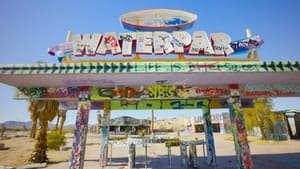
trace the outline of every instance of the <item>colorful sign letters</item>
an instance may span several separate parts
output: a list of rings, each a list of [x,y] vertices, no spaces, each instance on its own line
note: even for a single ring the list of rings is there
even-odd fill
[[[238,52],[250,50],[262,45],[263,43],[259,36],[255,36],[238,41],[231,42],[230,36],[224,33],[212,33],[209,38],[205,31],[195,31],[192,36],[187,31],[175,31],[171,33],[164,31],[157,31],[153,32],[136,32],[120,33],[118,37],[115,32],[108,32],[102,35],[98,33],[81,35],[80,33],[73,36],[73,42],[58,45],[48,49],[49,54],[58,56],[60,58],[68,56],[82,56],[86,55],[88,56],[105,55],[109,54],[116,55],[120,54],[126,57],[131,56],[133,53],[138,54],[152,55],[154,51],[154,55],[166,55],[163,57],[169,58],[168,54],[185,54],[193,56],[197,55],[214,56],[226,56]]]

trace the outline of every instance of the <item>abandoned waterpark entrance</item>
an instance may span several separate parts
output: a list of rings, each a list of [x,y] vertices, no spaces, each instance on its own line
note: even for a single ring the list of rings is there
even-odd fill
[[[229,108],[231,118],[236,154],[238,161],[238,168],[253,168],[241,107],[251,107],[253,97],[289,97],[300,96],[300,67],[298,61],[282,61],[272,62],[259,61],[256,49],[264,42],[257,36],[252,36],[250,30],[247,30],[247,38],[237,41],[232,41],[226,33],[212,33],[209,39],[204,31],[195,31],[192,36],[184,30],[192,26],[197,19],[196,15],[185,11],[164,9],[154,9],[127,13],[121,16],[121,21],[124,27],[137,32],[122,33],[117,37],[116,33],[73,35],[69,32],[66,42],[49,49],[49,53],[57,56],[62,63],[56,64],[49,63],[0,65],[0,82],[17,87],[16,99],[43,100],[59,100],[61,109],[77,109],[76,125],[70,163],[70,168],[83,168],[84,161],[89,112],[91,109],[104,110],[104,117],[102,121],[100,153],[100,163],[102,167],[107,165],[110,110],[201,109],[203,113],[207,161],[211,165],[216,165],[216,158],[210,111],[211,108]],[[233,55],[240,52],[246,52],[248,58],[237,58]]]

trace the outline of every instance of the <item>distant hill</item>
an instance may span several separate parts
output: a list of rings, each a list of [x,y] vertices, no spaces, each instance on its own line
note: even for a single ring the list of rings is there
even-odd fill
[[[23,129],[24,127],[29,128],[31,128],[31,121],[26,122],[14,121],[5,121],[7,122],[1,123],[1,127],[2,125],[3,124],[4,124],[6,128],[14,129],[21,128]]]
[[[138,119],[131,117],[126,116],[122,116],[120,117],[112,118],[111,121],[111,125],[114,126],[122,126],[126,125],[133,126],[148,126],[150,125],[150,121],[146,119]],[[28,129],[30,129],[32,125],[32,122],[30,121],[25,122],[19,121],[5,121],[7,122],[0,123],[0,128],[3,123],[7,129],[23,129],[24,127]],[[64,127],[65,130],[72,129],[76,128],[75,127],[75,124],[65,124]],[[53,123],[48,123],[48,128],[50,129],[55,128],[56,121]],[[97,124],[89,124],[90,128],[92,126],[97,126]]]
[[[28,128],[31,128],[32,124],[32,122],[30,121],[25,122],[17,121],[7,121],[3,123],[0,123],[0,125],[4,124],[6,128],[13,129],[23,129],[25,126],[28,130]],[[55,124],[53,124],[49,123],[48,126],[50,128],[56,127],[55,126]]]

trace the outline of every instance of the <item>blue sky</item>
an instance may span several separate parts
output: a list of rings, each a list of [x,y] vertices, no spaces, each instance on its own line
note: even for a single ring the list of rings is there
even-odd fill
[[[198,19],[193,28],[187,31],[191,33],[195,30],[204,30],[209,34],[215,32],[223,32],[229,35],[232,40],[238,40],[245,37],[245,29],[250,27],[253,35],[258,34],[266,42],[259,50],[260,60],[269,61],[273,60],[276,61],[300,60],[299,52],[300,28],[300,1],[294,0],[276,0],[270,1],[254,0],[250,1],[230,0],[198,0],[194,1],[190,0],[127,0],[119,1],[97,0],[78,1],[64,0],[51,0],[46,1],[34,0],[28,0],[24,1],[16,0],[2,0],[0,8],[0,43],[1,57],[0,64],[19,63],[33,63],[37,61],[44,61],[53,63],[57,63],[56,58],[47,54],[47,48],[65,41],[66,35],[69,30],[76,34],[114,32],[118,33],[127,31],[122,28],[119,19],[120,15],[126,12],[131,11],[152,8],[168,8],[186,10],[194,13],[198,15]],[[0,122],[11,120],[18,120],[25,121],[29,120],[29,115],[26,101],[12,100],[14,88],[6,85],[0,84],[0,89],[1,93],[0,100],[1,105],[0,118]],[[300,98],[285,98],[274,100],[274,109],[282,109],[295,108],[299,109]],[[168,115],[174,116],[187,113],[183,111],[183,113],[158,113],[158,119]],[[75,113],[68,113],[69,118],[68,123],[73,123],[75,115]],[[150,113],[135,113],[137,117],[141,114],[146,117],[150,117]],[[92,112],[90,120],[96,118],[95,113]]]

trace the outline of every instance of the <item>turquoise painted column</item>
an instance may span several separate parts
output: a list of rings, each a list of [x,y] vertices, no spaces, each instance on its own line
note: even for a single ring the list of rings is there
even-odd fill
[[[232,130],[233,137],[234,139],[234,143],[237,159],[237,168],[240,169],[253,169],[253,164],[250,152],[250,150],[247,138],[247,134],[244,120],[243,113],[241,110],[241,102],[238,90],[232,89],[231,90],[231,95],[228,101],[230,115]]]
[[[210,102],[208,99],[203,99],[202,111],[203,113],[203,122],[205,134],[206,142],[207,155],[207,159],[206,162],[210,165],[216,165],[216,159],[215,148],[213,134],[213,130],[212,126],[210,110],[209,106]]]
[[[108,148],[109,134],[109,130],[110,112],[110,102],[107,100],[105,100],[104,103],[104,113],[103,118],[101,122],[101,135],[100,152],[100,158],[99,163],[101,167],[105,167],[107,165],[108,153]]]
[[[91,105],[89,100],[88,99],[88,88],[83,87],[83,88],[79,89],[81,90],[79,95],[78,108],[75,126],[74,137],[73,141],[71,158],[70,163],[69,169],[83,169],[84,163],[85,151],[86,145],[86,141],[88,129],[88,123],[89,113]]]

